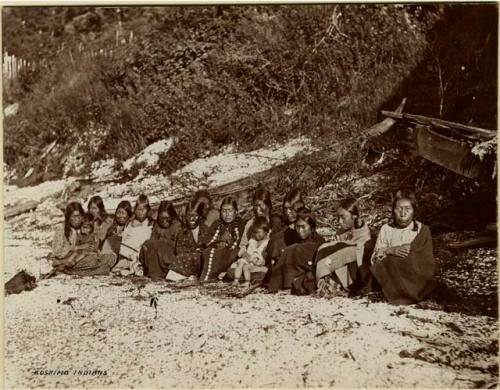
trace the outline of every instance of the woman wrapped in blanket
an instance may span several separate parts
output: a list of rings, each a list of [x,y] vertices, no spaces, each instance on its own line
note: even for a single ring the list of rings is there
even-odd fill
[[[80,234],[80,229],[83,223],[84,210],[79,202],[70,202],[65,209],[65,220],[63,224],[56,229],[54,236],[52,246],[54,258],[53,263],[54,268],[65,273],[83,276],[102,275],[108,274],[116,261],[116,255],[112,253],[108,254],[98,252],[98,244],[93,232],[85,232],[84,237]],[[93,227],[91,223],[89,227]]]
[[[144,275],[156,280],[164,280],[168,273],[172,264],[176,262],[176,242],[178,234],[181,228],[181,223],[178,215],[172,203],[167,201],[162,201],[159,206],[157,214],[157,218],[152,230],[151,238],[143,243],[139,253],[139,261],[142,266]]]
[[[232,263],[237,260],[239,251],[239,246],[245,225],[245,221],[241,220],[238,215],[238,208],[236,200],[233,197],[229,196],[223,199],[220,208],[220,219],[210,227],[209,238],[202,253],[203,265],[203,269],[200,278],[201,283],[217,279],[220,274],[228,270]]]
[[[119,252],[119,261],[112,271],[123,276],[134,274],[140,274],[139,252],[144,242],[151,238],[152,230],[152,221],[149,217],[151,209],[147,195],[141,194],[138,198],[135,205],[133,217],[123,231]]]
[[[347,292],[356,293],[364,287],[369,279],[370,273],[369,268],[374,242],[370,230],[360,217],[357,201],[353,198],[347,198],[341,203],[336,211],[340,227],[339,234],[331,241],[320,246],[316,256],[316,280],[319,296],[327,296],[346,295]]]
[[[97,195],[92,197],[91,197],[88,203],[88,213],[92,215],[94,219],[94,234],[98,237],[99,241],[99,248],[101,248],[106,238],[109,228],[112,226],[114,218],[107,214],[102,198]]]
[[[429,297],[436,285],[434,277],[437,266],[433,254],[432,240],[430,230],[427,226],[417,221],[415,215],[417,208],[416,196],[412,191],[400,190],[395,194],[392,206],[392,223],[383,225],[379,233],[375,246],[372,258],[371,272],[381,286],[385,297],[390,304],[409,304],[419,302]]]
[[[268,266],[272,266],[278,259],[284,251],[286,247],[291,245],[300,241],[300,238],[295,229],[295,224],[299,210],[305,207],[305,203],[303,199],[303,194],[299,189],[294,188],[286,195],[283,201],[283,214],[286,226],[281,231],[272,231],[269,243],[265,252],[265,257],[268,263]],[[266,279],[270,276],[269,272]]]
[[[115,211],[114,219],[112,224],[108,229],[104,243],[101,252],[104,253],[110,253],[115,254],[117,261],[119,261],[119,255],[123,232],[131,219],[133,214],[132,206],[128,200],[122,200],[118,205]]]
[[[315,290],[314,261],[315,255],[318,248],[324,241],[322,237],[316,233],[316,221],[314,216],[308,209],[302,208],[297,213],[295,224],[294,223],[295,230],[299,238],[299,242],[286,247],[277,261],[272,267],[272,271],[268,285],[269,292],[275,292],[279,290],[292,289],[292,294],[301,295],[309,294]]]

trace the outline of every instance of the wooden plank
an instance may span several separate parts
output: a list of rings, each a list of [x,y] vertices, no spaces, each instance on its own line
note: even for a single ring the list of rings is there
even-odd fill
[[[28,201],[28,202],[18,205],[11,207],[6,207],[4,213],[4,219],[12,218],[12,217],[34,210],[40,203],[41,202],[33,201]]]
[[[445,127],[477,134],[483,138],[492,138],[497,135],[497,131],[493,130],[485,129],[477,127],[465,125],[458,123],[444,120],[436,118],[428,117],[420,115],[404,113],[400,113],[391,111],[382,110],[381,113],[385,116],[396,119],[405,119],[419,123],[424,124],[433,125],[439,127]]]

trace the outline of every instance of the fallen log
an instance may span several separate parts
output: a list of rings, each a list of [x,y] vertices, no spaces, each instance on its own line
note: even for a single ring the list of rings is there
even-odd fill
[[[258,185],[269,185],[279,180],[280,176],[275,173],[280,169],[284,170],[287,162],[283,161],[266,170],[216,187],[208,190],[213,199],[217,201],[226,196],[232,195],[242,200],[247,196],[251,194]],[[321,150],[306,154],[309,159],[313,154],[320,153],[340,145],[350,143],[355,139],[361,138],[365,140],[389,131],[396,122],[394,119],[386,118],[385,119],[357,135],[343,141],[331,143]],[[9,210],[3,214],[6,219],[34,209],[42,202],[32,202],[27,209],[27,204],[23,207],[19,206],[19,210]],[[78,178],[76,185],[80,185],[80,191],[82,185],[89,186],[94,186],[97,184],[105,184],[111,182],[120,182],[120,179],[114,179],[98,181],[94,181],[88,178]],[[73,198],[72,194],[66,194],[73,189],[70,188],[63,191],[53,195],[55,197],[63,197],[57,206],[63,212],[67,201]],[[178,211],[182,210],[190,200],[187,196],[183,195],[170,200]],[[406,101],[405,97],[396,110],[395,113],[401,113]],[[328,158],[321,158],[315,161],[315,164],[321,164],[328,160]],[[159,203],[151,203],[153,211],[158,208]],[[116,210],[108,210],[113,214]]]
[[[371,127],[362,134],[368,137],[376,137],[380,135],[389,131],[396,122],[394,118],[388,116],[387,118]],[[407,98],[405,97],[397,108],[394,113],[398,114],[402,114]]]
[[[11,207],[6,207],[4,213],[4,219],[6,219],[14,217],[21,214],[29,212],[36,209],[40,202],[34,201],[27,201],[29,202],[22,203],[22,204]]]
[[[495,244],[496,246],[497,241],[497,237],[493,236],[486,236],[484,237],[480,237],[467,240],[462,242],[458,242],[450,243],[447,246],[448,248],[453,249],[459,249],[483,246]]]

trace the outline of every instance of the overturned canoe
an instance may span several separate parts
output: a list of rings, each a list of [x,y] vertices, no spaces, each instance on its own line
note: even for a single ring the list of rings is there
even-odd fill
[[[414,140],[419,155],[424,158],[456,173],[472,179],[477,179],[485,176],[490,169],[489,165],[476,158],[471,152],[471,145],[463,140],[445,136],[427,126],[419,125],[414,128]]]

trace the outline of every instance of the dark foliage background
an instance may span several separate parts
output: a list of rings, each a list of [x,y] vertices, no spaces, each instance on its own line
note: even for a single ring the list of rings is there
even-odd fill
[[[308,136],[320,145],[349,138],[378,120],[378,109],[393,109],[404,95],[408,97],[407,111],[496,129],[497,117],[497,27],[498,12],[496,4],[462,5],[449,4],[270,6],[224,6],[95,8],[83,7],[3,7],[3,50],[20,58],[36,62],[38,66],[22,73],[18,79],[4,88],[4,106],[18,101],[20,111],[4,121],[4,161],[21,176],[33,166],[40,180],[62,177],[64,162],[78,150],[84,163],[83,173],[95,160],[107,157],[126,158],[158,139],[175,136],[176,144],[160,161],[157,169],[166,174],[209,151],[216,152],[224,145],[233,144],[240,150],[247,150],[301,135]],[[45,159],[35,159],[54,140],[58,146]]]

